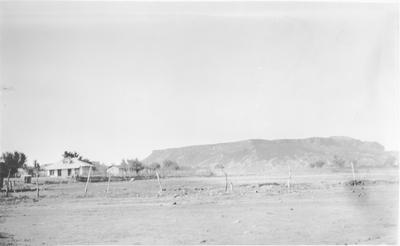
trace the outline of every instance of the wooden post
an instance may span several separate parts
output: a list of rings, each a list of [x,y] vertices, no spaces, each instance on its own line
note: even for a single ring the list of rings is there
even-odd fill
[[[224,172],[225,178],[225,192],[229,191],[228,190],[228,176],[226,172]]]
[[[34,166],[36,170],[36,188],[37,192],[36,196],[39,201],[40,196],[39,191],[39,184],[38,180],[40,171],[40,169],[39,165],[35,159],[34,162]]]
[[[232,193],[233,191],[233,183],[232,182],[228,183],[230,184],[230,189]]]
[[[8,195],[10,187],[10,175],[11,169],[9,169],[7,180],[6,185],[7,183],[6,188],[6,197],[8,197]]]
[[[90,178],[92,167],[92,166],[90,166],[88,175],[87,180],[85,187],[85,194],[86,196],[89,180],[90,182]]]
[[[356,180],[354,166],[353,162],[350,162],[352,170],[353,180],[353,187],[356,186]]]
[[[289,165],[288,167],[288,173],[289,171],[288,176],[287,187],[289,192],[290,192],[291,186],[291,169]]]
[[[159,176],[158,172],[156,171],[157,180],[159,185],[160,190],[159,191],[160,194],[162,192],[162,188]]]
[[[37,194],[36,195],[38,200],[39,198],[39,184],[38,179],[39,175],[37,172],[36,177],[36,184]]]
[[[111,175],[109,172],[108,181],[106,192],[107,194],[109,192],[109,188]]]

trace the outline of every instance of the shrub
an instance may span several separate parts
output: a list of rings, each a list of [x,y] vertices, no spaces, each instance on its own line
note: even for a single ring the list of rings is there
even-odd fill
[[[150,166],[149,164],[147,168],[153,171],[161,168],[161,165],[159,163],[155,162],[151,163]]]
[[[168,169],[177,170],[179,169],[179,165],[175,162],[171,160],[164,160],[162,166],[163,168]]]
[[[317,160],[319,161],[316,161],[310,164],[310,167],[313,168],[319,168],[323,167],[326,163],[326,162],[322,160]]]
[[[345,159],[344,159],[340,157],[335,155],[333,161],[333,163],[338,167],[344,168],[342,167],[344,167],[346,162]]]

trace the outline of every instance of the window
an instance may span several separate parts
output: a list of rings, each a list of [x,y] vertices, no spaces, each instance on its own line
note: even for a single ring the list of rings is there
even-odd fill
[[[59,169],[57,171],[57,176],[61,176],[61,171],[63,170]]]
[[[50,170],[50,176],[54,176],[54,170]]]
[[[72,169],[68,169],[68,176],[71,176],[71,173]]]

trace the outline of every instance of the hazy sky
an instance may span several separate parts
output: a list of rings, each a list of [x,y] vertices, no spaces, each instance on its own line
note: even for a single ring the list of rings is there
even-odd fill
[[[395,5],[386,4],[280,3],[267,2],[247,3],[147,3],[119,2],[23,3],[1,2],[0,7],[0,77],[2,85],[1,96],[1,151],[19,150],[27,153],[30,163],[35,159],[42,163],[58,161],[64,150],[76,150],[89,159],[118,164],[122,158],[133,157],[144,158],[154,149],[259,138],[268,139],[339,135],[380,142],[388,149],[399,149],[399,132],[398,12]]]

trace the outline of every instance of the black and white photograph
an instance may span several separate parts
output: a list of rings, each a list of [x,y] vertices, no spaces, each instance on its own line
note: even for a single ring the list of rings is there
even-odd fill
[[[0,245],[397,245],[399,241],[399,166],[400,130],[399,1],[345,0],[205,1],[129,1],[70,1],[0,0]]]

